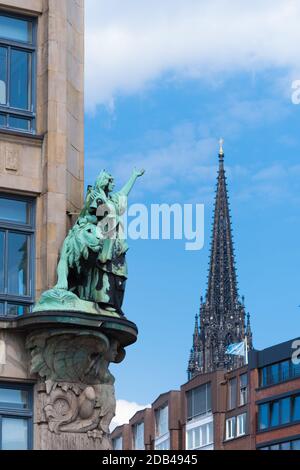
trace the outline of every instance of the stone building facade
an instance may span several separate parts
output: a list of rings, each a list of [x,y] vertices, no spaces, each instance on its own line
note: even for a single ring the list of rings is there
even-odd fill
[[[53,286],[56,279],[56,268],[60,246],[72,221],[72,214],[79,213],[83,200],[83,114],[84,20],[84,0],[0,0],[0,247],[4,258],[0,262],[0,395],[1,437],[0,448],[43,448],[37,423],[36,402],[36,377],[29,372],[30,356],[26,348],[21,316],[29,311],[42,292]]]

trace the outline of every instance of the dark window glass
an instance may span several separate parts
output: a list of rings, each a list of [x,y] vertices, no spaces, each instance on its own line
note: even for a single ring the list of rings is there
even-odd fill
[[[260,430],[265,429],[269,427],[269,416],[268,418],[269,405],[267,404],[263,404],[259,406],[259,428]]]
[[[300,420],[300,396],[295,396],[293,400],[293,421],[297,421]]]
[[[279,444],[273,444],[275,445],[271,445],[269,448],[269,450],[280,450]]]
[[[19,129],[27,131],[31,130],[30,129],[31,122],[29,119],[16,117],[10,116],[9,119],[9,126],[10,128]]]
[[[286,398],[281,400],[280,399],[281,413],[281,424],[285,424],[290,422],[291,420],[290,412],[291,406],[291,402],[290,398]]]
[[[0,37],[7,39],[14,40],[12,41],[32,42],[32,23],[28,21],[21,19],[9,17],[4,15],[0,15]]]
[[[8,235],[8,294],[20,295],[24,296],[29,295],[28,282],[27,271],[28,273],[28,236],[22,234],[10,232]]]
[[[31,257],[35,254],[31,249],[34,233],[32,207],[32,203],[26,200],[18,199],[10,199],[6,196],[0,197],[0,307],[0,314],[13,316],[22,315],[30,311],[31,305],[33,301],[32,296],[32,261]]]
[[[0,14],[0,112],[0,126],[8,129],[32,132],[35,126],[34,103],[34,94],[33,85],[35,84],[34,73],[35,69],[34,65],[35,61],[35,45],[33,39],[33,28],[34,20],[30,20],[10,17]]]
[[[232,409],[236,407],[237,405],[237,380],[238,379],[234,378],[229,381],[229,396],[228,405],[229,409]]]
[[[290,361],[283,361],[281,364],[281,380],[284,381],[288,379],[289,379],[290,375],[289,367],[290,365]]]
[[[292,368],[292,376],[295,377],[300,376],[300,363],[298,364],[293,363],[291,364]]]
[[[279,424],[279,402],[277,401],[270,404],[270,426],[278,426]]]
[[[0,292],[2,292],[3,294],[4,288],[4,249],[5,237],[5,233],[2,231],[0,231]]]
[[[206,404],[206,412],[212,411],[211,410],[211,383],[207,383],[209,384],[206,384],[207,403]]]
[[[29,63],[31,55],[25,51],[17,50],[12,50],[11,53],[10,80],[10,106],[16,108],[24,109],[28,109],[29,105]]]
[[[0,105],[6,105],[7,99],[7,48],[3,47],[0,47]]]
[[[263,367],[265,368],[262,368],[260,372],[261,386],[266,386],[268,382],[267,379],[267,367]]]
[[[25,409],[29,407],[29,394],[27,390],[4,388],[0,387],[0,404],[1,408],[6,407],[14,408],[14,409],[18,408]]]
[[[28,420],[23,418],[2,417],[2,450],[28,450]]]
[[[300,440],[295,440],[291,442],[292,446],[292,449],[295,450],[300,450]]]
[[[239,377],[240,383],[240,405],[243,405],[247,403],[247,396],[248,378],[247,373],[240,375],[240,379]]]
[[[0,197],[0,219],[13,222],[25,223],[29,223],[30,205],[25,201],[16,200],[12,199],[8,199]]]
[[[211,385],[212,384],[208,383],[187,392],[187,413],[189,419],[196,416],[207,413],[211,410]]]
[[[30,307],[25,305],[9,303],[7,305],[7,315],[14,316],[18,316],[26,314],[30,312]]]
[[[271,384],[278,383],[279,381],[279,364],[274,364],[270,366],[270,382]]]
[[[290,450],[291,448],[291,443],[289,442],[283,442],[285,443],[281,443],[280,448],[282,450]]]

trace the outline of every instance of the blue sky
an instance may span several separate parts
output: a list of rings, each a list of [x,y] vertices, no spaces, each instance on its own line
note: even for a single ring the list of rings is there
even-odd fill
[[[241,2],[221,0],[204,2],[205,10],[194,0],[167,2],[154,13],[153,28],[144,7],[134,0],[124,9],[120,1],[107,2],[86,0],[86,104],[85,127],[85,184],[92,184],[95,176],[103,167],[115,174],[117,187],[124,183],[134,165],[146,168],[145,176],[139,179],[129,202],[154,203],[205,203],[205,243],[202,251],[185,251],[183,241],[174,240],[129,240],[130,249],[128,253],[129,276],[124,305],[125,315],[139,326],[139,337],[136,344],[128,348],[125,362],[111,368],[116,378],[117,398],[142,404],[150,403],[161,393],[178,387],[186,381],[186,370],[195,316],[198,311],[200,294],[205,295],[213,203],[217,172],[218,138],[223,137],[240,294],[245,296],[245,304],[250,313],[255,347],[262,348],[298,335],[300,320],[299,272],[300,260],[299,230],[300,226],[300,107],[291,102],[291,82],[300,77],[294,41],[300,37],[294,16],[300,12],[297,2],[286,0],[251,4],[246,12],[236,8]],[[222,38],[212,37],[209,27],[198,33],[192,28],[195,20],[211,25],[214,31],[224,24]],[[236,24],[246,18],[243,29]],[[280,20],[285,16],[285,27]],[[263,18],[267,22],[260,28]],[[166,28],[171,38],[165,36]]]

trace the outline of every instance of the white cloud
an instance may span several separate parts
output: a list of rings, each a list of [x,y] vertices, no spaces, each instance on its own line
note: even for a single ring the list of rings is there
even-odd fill
[[[132,417],[133,417],[136,412],[145,408],[150,407],[150,405],[140,405],[134,402],[130,402],[125,400],[117,400],[116,407],[116,415],[113,419],[111,423],[110,428],[111,432],[118,426],[119,426],[123,424],[127,424]]]
[[[188,77],[207,78],[216,83],[226,75],[240,71],[249,71],[253,72],[274,67],[286,69],[290,74],[299,72],[299,54],[300,32],[299,24],[300,10],[300,0],[253,0],[249,2],[242,0],[153,0],[146,2],[139,0],[86,0],[86,104],[88,110],[94,110],[97,104],[105,104],[112,110],[114,106],[113,98],[120,93],[134,93],[142,90],[152,81],[167,73],[176,78]]]

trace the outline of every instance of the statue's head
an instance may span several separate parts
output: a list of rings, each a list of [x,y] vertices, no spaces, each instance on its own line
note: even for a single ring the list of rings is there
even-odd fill
[[[68,262],[69,266],[74,266],[75,264],[79,272],[80,270],[80,258],[88,259],[89,251],[98,252],[102,245],[101,239],[98,227],[94,224],[89,222],[85,217],[78,218],[78,220],[72,229],[71,229],[67,238],[67,250]]]
[[[110,192],[113,191],[115,185],[114,183],[114,179],[111,174],[106,171],[107,170],[102,170],[98,177],[97,178],[94,187],[94,189],[99,190],[97,191],[102,190],[106,192]]]

